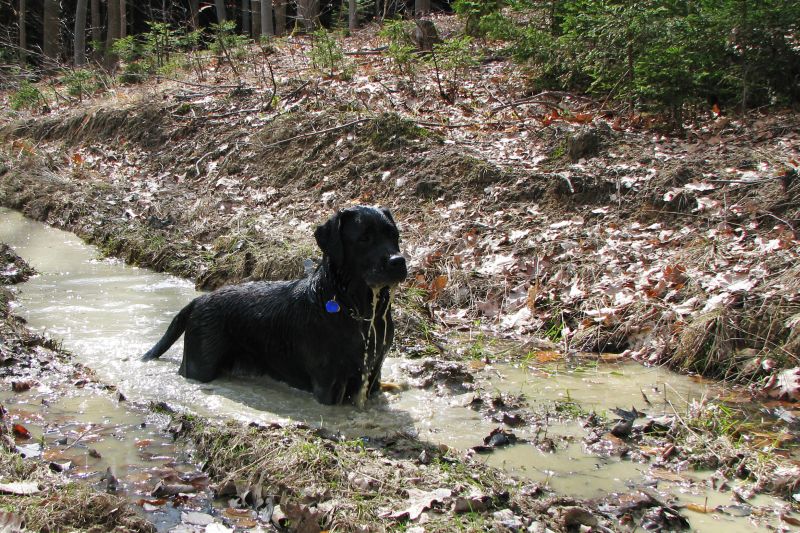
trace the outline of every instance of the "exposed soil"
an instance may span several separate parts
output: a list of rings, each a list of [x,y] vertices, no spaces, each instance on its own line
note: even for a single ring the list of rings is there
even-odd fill
[[[354,80],[322,76],[308,64],[308,41],[295,38],[277,43],[272,57],[277,93],[254,74],[235,80],[225,65],[209,61],[215,79],[152,82],[57,106],[46,115],[0,114],[0,204],[22,210],[28,216],[71,231],[130,262],[192,278],[203,289],[250,279],[283,279],[302,275],[306,260],[318,256],[312,230],[338,207],[371,202],[391,208],[400,224],[412,276],[399,300],[399,352],[459,361],[476,355],[474,348],[447,340],[457,330],[509,338],[513,347],[501,355],[482,349],[479,358],[530,356],[544,344],[568,352],[607,352],[749,385],[754,397],[793,402],[800,398],[800,179],[800,118],[792,112],[700,117],[679,136],[664,135],[644,117],[611,115],[598,104],[568,94],[543,94],[531,105],[522,70],[502,60],[483,64],[453,106],[440,102],[424,72],[412,81],[392,77],[381,81],[373,72],[390,61],[378,55],[359,56]],[[200,428],[187,422],[180,432],[197,444],[218,482],[237,481],[222,473],[236,466],[208,445],[209,431],[228,431],[211,439],[273,443],[281,434],[294,445],[307,445],[325,465],[385,465],[399,476],[388,501],[362,510],[344,488],[355,483],[336,469],[319,475],[343,493],[305,498],[295,481],[262,483],[259,511],[278,504],[294,525],[309,519],[327,527],[372,523],[404,510],[400,502],[420,497],[466,527],[466,519],[454,510],[473,488],[462,480],[440,487],[443,470],[426,479],[418,458],[400,468],[390,459],[391,447],[361,448],[293,428]],[[493,472],[480,479],[480,525],[510,519],[568,529],[606,518],[596,509],[587,516],[567,509],[576,502],[540,500],[539,489],[512,484],[505,494]],[[622,435],[667,462],[686,462],[706,453],[705,467],[722,467],[729,476],[760,477],[756,454],[734,460],[705,439],[669,450],[679,432],[688,444],[700,429],[675,420]],[[344,42],[350,51],[379,45],[371,29]],[[431,463],[447,471],[448,457],[414,442],[412,452],[447,459]],[[786,483],[771,488],[766,476],[758,488],[790,496],[798,487]],[[610,423],[604,423],[590,446],[614,441]],[[797,444],[796,418],[783,428],[789,436],[778,448]],[[258,56],[242,60],[258,73]],[[660,520],[672,527],[670,511],[663,511]],[[252,483],[253,468],[242,472],[243,479]],[[542,516],[549,504],[562,511]],[[365,490],[377,492],[364,477]]]

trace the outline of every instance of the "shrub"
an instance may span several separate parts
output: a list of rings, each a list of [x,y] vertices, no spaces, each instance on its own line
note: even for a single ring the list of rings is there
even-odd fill
[[[354,65],[350,62],[346,60],[340,44],[333,33],[322,28],[312,32],[312,48],[310,52],[310,58],[314,67],[332,77],[338,70],[342,77],[346,79],[351,78],[354,72]]]
[[[413,76],[414,72],[414,64],[416,57],[416,47],[411,36],[415,29],[414,22],[398,19],[386,21],[379,32],[379,35],[388,41],[387,55],[392,59],[400,72],[409,76]]]
[[[33,109],[44,102],[43,95],[35,85],[25,80],[20,83],[19,88],[10,95],[9,100],[11,108],[15,110],[28,109]]]

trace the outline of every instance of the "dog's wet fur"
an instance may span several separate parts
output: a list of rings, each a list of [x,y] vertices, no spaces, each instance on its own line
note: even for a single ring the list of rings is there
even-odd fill
[[[251,282],[222,288],[194,299],[175,316],[163,337],[144,355],[143,360],[159,358],[181,335],[185,333],[183,357],[179,372],[184,377],[206,382],[228,372],[270,376],[294,387],[312,392],[316,400],[324,404],[363,403],[366,397],[379,390],[382,363],[392,343],[394,330],[391,314],[392,289],[407,277],[406,263],[399,249],[399,232],[389,210],[375,207],[359,206],[340,211],[315,230],[315,239],[323,253],[322,261],[313,273],[303,279],[280,282]]]

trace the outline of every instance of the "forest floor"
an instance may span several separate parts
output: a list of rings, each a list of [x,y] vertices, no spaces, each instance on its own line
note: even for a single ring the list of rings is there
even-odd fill
[[[254,46],[232,62],[194,56],[194,68],[133,85],[117,85],[76,100],[54,78],[46,110],[13,113],[4,103],[0,121],[0,204],[22,210],[28,216],[68,230],[127,261],[195,279],[200,289],[251,279],[283,279],[302,275],[304,261],[318,256],[312,230],[337,209],[362,202],[391,208],[400,227],[411,276],[398,303],[398,352],[407,357],[433,356],[462,363],[471,359],[527,361],[590,352],[628,358],[742,384],[744,392],[761,403],[771,422],[770,460],[783,461],[780,468],[758,462],[762,440],[741,457],[746,432],[713,435],[737,442],[726,452],[706,453],[707,466],[723,466],[729,476],[753,477],[758,489],[797,498],[797,475],[789,484],[778,474],[800,470],[796,457],[800,391],[800,178],[800,115],[790,111],[754,111],[742,118],[731,109],[697,115],[681,134],[669,133],[656,115],[620,113],[602,101],[529,87],[524,68],[490,53],[493,43],[480,43],[485,59],[468,71],[440,71],[420,60],[414,73],[401,72],[379,48],[385,44],[372,26],[342,40],[344,59],[323,72],[310,61],[311,40],[304,36],[276,40],[270,50]],[[490,510],[512,509],[530,523],[539,520],[531,508],[495,494],[480,504]],[[657,454],[677,463],[703,454],[691,446],[674,446],[674,433]],[[425,484],[426,507],[458,504]],[[316,504],[295,509],[295,522],[326,515]],[[455,17],[434,18],[444,37],[459,28]],[[574,514],[547,522],[558,529],[584,523]],[[495,350],[483,338],[503,339],[513,349]],[[184,430],[200,441],[208,437],[187,422]],[[353,524],[368,517],[353,510]]]

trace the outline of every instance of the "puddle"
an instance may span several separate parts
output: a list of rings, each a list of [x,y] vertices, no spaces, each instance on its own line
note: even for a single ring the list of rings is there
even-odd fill
[[[51,469],[82,480],[102,492],[110,492],[140,503],[140,509],[147,514],[159,531],[166,531],[180,523],[182,511],[211,509],[209,496],[205,489],[209,480],[191,461],[184,451],[177,448],[166,429],[168,417],[134,409],[95,383],[78,389],[70,379],[60,383],[42,383],[24,392],[12,392],[10,386],[3,387],[0,393],[0,403],[6,407],[10,423],[24,427],[31,435],[25,438],[16,436],[17,449],[27,457],[37,457],[48,463]],[[180,506],[173,505],[172,499],[158,499],[152,493],[161,481],[178,478],[194,479],[197,490],[181,497]]]
[[[497,425],[467,406],[474,394],[441,394],[432,389],[411,388],[398,394],[388,394],[361,410],[346,406],[322,406],[309,395],[267,378],[227,378],[204,384],[188,381],[177,375],[182,345],[180,341],[158,361],[142,362],[138,359],[160,338],[175,313],[197,295],[191,282],[108,259],[99,259],[96,250],[72,235],[26,219],[16,212],[0,208],[0,241],[9,244],[40,273],[18,287],[17,310],[33,329],[59,339],[82,362],[94,370],[101,381],[115,384],[126,397],[141,402],[160,401],[204,416],[263,422],[295,420],[332,429],[350,437],[386,435],[402,431],[416,433],[422,439],[465,450],[480,443]],[[575,402],[585,410],[604,413],[615,407],[645,409],[648,414],[680,412],[689,400],[716,393],[704,383],[661,369],[646,368],[634,363],[589,364],[566,371],[519,368],[509,365],[492,365],[475,373],[489,392],[523,395],[534,410],[552,410],[558,403]],[[556,453],[544,453],[529,443],[511,446],[484,457],[488,463],[551,486],[560,493],[580,497],[596,497],[642,485],[647,465],[614,458],[602,458],[584,453],[581,440],[587,431],[574,422],[559,422],[554,419],[546,428],[550,435],[558,437]],[[110,465],[122,472],[144,452],[172,454],[167,443],[154,438],[150,427],[140,428],[113,404],[75,396],[48,407],[48,416],[58,416],[80,428],[85,412],[102,417],[104,425],[135,439],[152,440],[146,447],[120,452],[97,449]],[[707,489],[699,474],[691,473],[697,483],[676,480],[659,482],[659,490],[669,489],[683,503],[731,504],[730,495]],[[723,522],[727,531],[758,531],[751,521],[685,511],[695,530],[717,531]],[[389,357],[384,367],[384,381],[402,381],[407,378],[401,367],[409,362]],[[535,436],[531,429],[518,428],[513,431],[524,440]],[[16,404],[16,409],[36,412],[33,405]],[[758,505],[780,504],[764,497]]]

